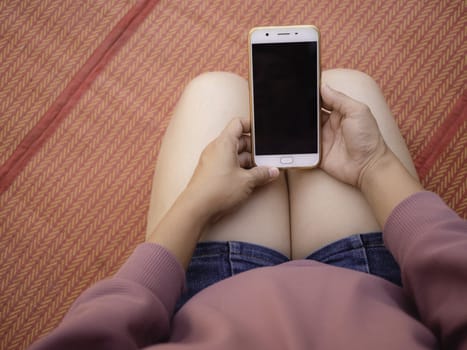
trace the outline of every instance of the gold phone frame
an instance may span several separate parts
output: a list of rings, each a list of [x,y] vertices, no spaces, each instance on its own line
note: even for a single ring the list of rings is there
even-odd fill
[[[252,46],[251,39],[253,31],[261,30],[265,30],[269,29],[274,30],[280,29],[288,30],[296,28],[313,28],[317,33],[318,37],[317,41],[318,63],[318,67],[319,67],[317,76],[318,78],[318,99],[317,97],[318,109],[317,121],[318,127],[317,133],[318,139],[318,160],[316,164],[311,166],[288,166],[286,165],[279,167],[283,169],[310,169],[318,167],[321,161],[322,155],[321,128],[321,98],[319,90],[321,85],[321,35],[318,27],[314,25],[288,25],[286,26],[260,26],[251,28],[248,35],[248,75],[249,97],[250,127],[250,135],[252,148],[251,153],[252,161],[256,166],[255,158],[254,117],[252,100],[253,102],[252,59]]]

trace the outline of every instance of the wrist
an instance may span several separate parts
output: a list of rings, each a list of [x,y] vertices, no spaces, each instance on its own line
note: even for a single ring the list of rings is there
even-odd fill
[[[164,247],[173,254],[184,268],[187,268],[191,259],[193,252],[205,226],[208,222],[210,217],[198,204],[199,203],[184,191],[179,196],[175,202],[159,223],[153,232],[147,237],[147,242],[156,243]]]
[[[384,174],[392,167],[393,167],[395,162],[399,162],[397,158],[390,149],[386,146],[377,153],[365,166],[362,170],[358,179],[357,183],[357,187],[362,191],[369,186],[368,185],[373,183]]]
[[[386,147],[386,151],[371,164],[366,170],[362,177],[360,185],[360,189],[372,208],[380,227],[383,228],[387,219],[394,208],[406,198],[415,193],[423,190],[421,184],[413,177],[390,149]]]
[[[205,226],[211,219],[213,215],[213,211],[207,200],[200,191],[196,191],[189,188],[186,188],[179,196],[176,201],[174,205],[178,209],[184,212],[184,215],[186,215],[195,227],[198,227],[202,230]]]

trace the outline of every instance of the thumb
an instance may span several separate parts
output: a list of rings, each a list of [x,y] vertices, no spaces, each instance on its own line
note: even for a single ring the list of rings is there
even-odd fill
[[[345,116],[350,114],[361,109],[361,103],[355,100],[343,93],[333,89],[327,84],[323,84],[321,88],[321,95],[325,106],[332,110],[336,111],[340,113]]]
[[[271,181],[279,176],[279,171],[276,167],[271,167],[259,166],[248,170],[249,175],[250,175],[255,187],[263,185]]]

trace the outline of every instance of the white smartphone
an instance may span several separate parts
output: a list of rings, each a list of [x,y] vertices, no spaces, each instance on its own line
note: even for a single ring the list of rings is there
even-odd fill
[[[249,76],[252,152],[254,163],[260,165],[288,168],[296,167],[309,168],[317,166],[320,160],[320,64],[319,31],[315,26],[309,25],[294,26],[262,27],[253,28],[249,34]]]

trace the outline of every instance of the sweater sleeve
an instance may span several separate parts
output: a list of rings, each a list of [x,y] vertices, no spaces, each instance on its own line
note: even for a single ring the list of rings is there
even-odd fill
[[[52,350],[57,349],[138,349],[148,345],[156,343],[168,337],[170,322],[176,302],[184,287],[184,270],[174,257],[161,246],[149,243],[143,243],[137,247],[134,252],[113,278],[99,282],[84,292],[74,303],[58,327],[48,335],[33,345],[31,349],[35,350],[44,349]]]
[[[443,348],[450,349],[467,349],[467,309],[465,309],[467,292],[467,221],[461,219],[456,213],[446,206],[438,196],[429,192],[420,192],[411,196],[398,205],[391,214],[386,223],[384,230],[384,237],[386,244],[398,262],[401,268],[403,287],[408,295],[414,300],[422,322],[427,325],[440,340]]]

